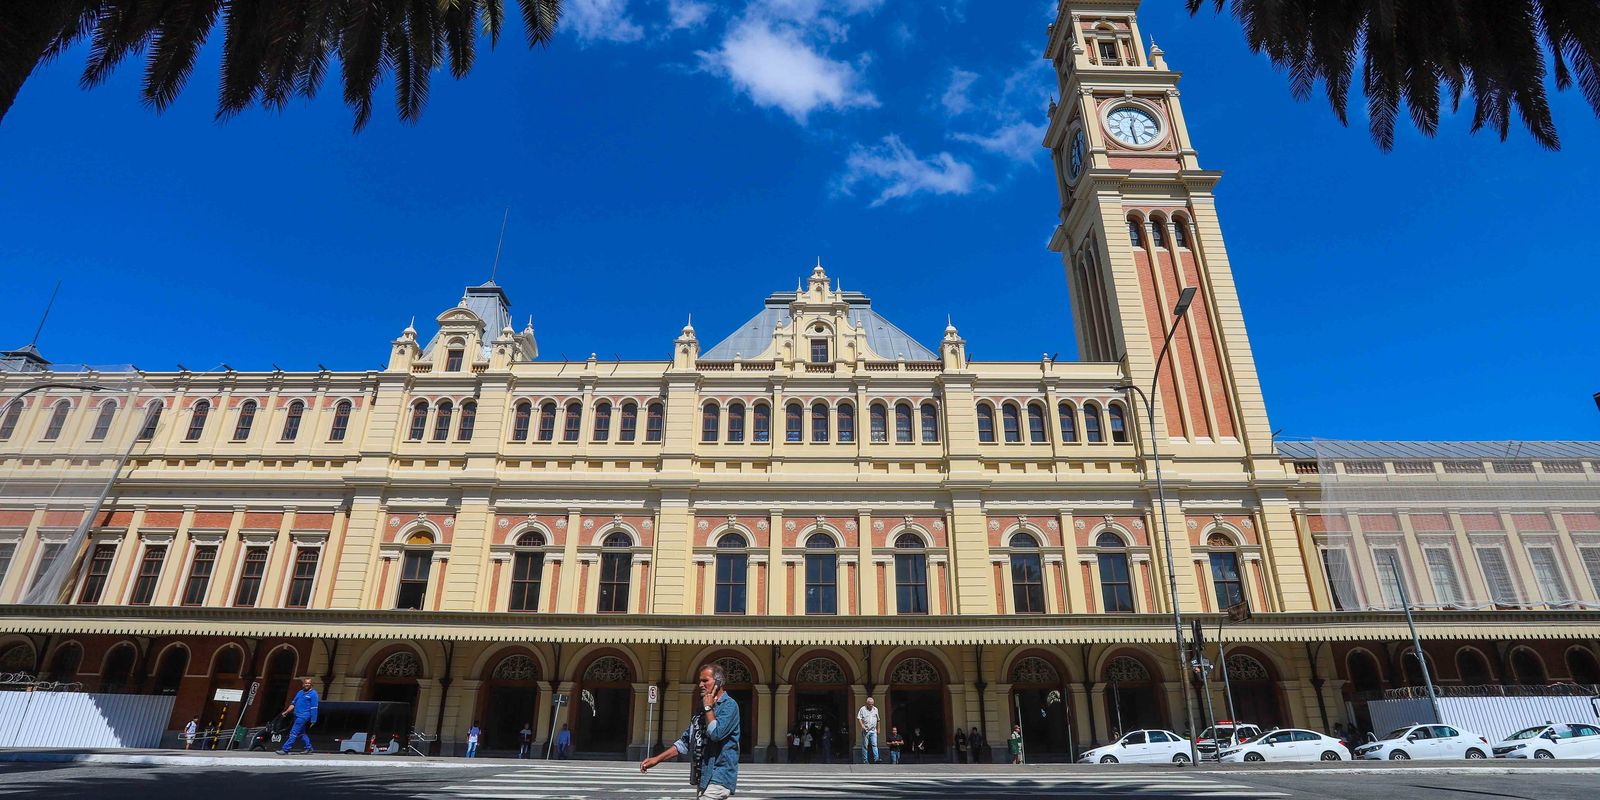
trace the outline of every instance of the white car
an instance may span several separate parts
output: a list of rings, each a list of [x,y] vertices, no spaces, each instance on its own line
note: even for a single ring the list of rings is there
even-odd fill
[[[1217,757],[1219,741],[1223,751],[1259,737],[1262,733],[1260,726],[1254,724],[1235,722],[1231,720],[1219,720],[1214,727],[1205,728],[1195,742],[1201,760]]]
[[[1496,758],[1571,759],[1600,759],[1600,726],[1583,723],[1547,723],[1516,732],[1494,746],[1493,753]]]
[[[1341,740],[1312,731],[1301,729],[1279,729],[1248,742],[1223,750],[1220,760],[1227,763],[1275,761],[1339,761],[1345,759],[1346,747]]]
[[[1442,724],[1404,726],[1392,731],[1379,740],[1356,747],[1355,757],[1359,759],[1376,760],[1439,759],[1485,759],[1493,751],[1485,737]]]
[[[1078,759],[1079,763],[1189,763],[1191,758],[1189,741],[1168,730],[1150,729],[1130,732],[1116,742],[1084,752]]]

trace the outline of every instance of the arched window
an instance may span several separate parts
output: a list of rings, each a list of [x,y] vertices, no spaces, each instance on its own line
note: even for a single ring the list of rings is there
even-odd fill
[[[1009,548],[1025,552],[1013,552],[1010,557],[1014,609],[1015,613],[1045,613],[1044,589],[1041,558],[1038,541],[1030,534],[1019,532],[1012,535],[1009,541]]]
[[[715,592],[714,611],[720,614],[746,614],[746,580],[748,560],[744,552],[718,552],[715,557]],[[747,546],[745,540],[740,534],[729,532],[718,538],[717,545],[718,550],[741,551]]]
[[[883,403],[879,402],[871,404],[869,411],[870,417],[871,441],[875,443],[884,443],[888,442],[887,427],[887,410]]]
[[[235,595],[235,607],[254,607],[258,602],[260,590],[268,562],[268,547],[248,547],[242,562],[239,580]]]
[[[1233,542],[1224,534],[1215,531],[1208,537],[1207,544],[1212,549],[1209,555],[1209,559],[1217,605],[1217,610],[1221,611],[1244,602],[1244,595],[1238,553],[1233,550]]]
[[[164,545],[147,545],[140,560],[138,575],[128,601],[130,605],[149,605],[154,598],[167,550]]]
[[[805,571],[805,614],[837,614],[837,557],[834,540],[826,533],[814,533],[806,540]]]
[[[335,414],[330,429],[330,441],[338,442],[343,441],[346,437],[348,430],[352,408],[352,403],[348,400],[340,400],[335,407]]]
[[[662,442],[662,435],[664,412],[664,405],[658,401],[647,404],[646,437],[646,442]]]
[[[631,401],[623,403],[621,410],[621,417],[619,433],[619,442],[632,442],[636,439],[638,409],[637,404]]]
[[[735,401],[728,404],[728,423],[727,441],[734,443],[742,443],[745,439],[745,405],[741,402]]]
[[[923,443],[937,443],[940,439],[937,407],[931,402],[924,402],[920,407],[921,434]]]
[[[544,555],[543,551],[533,548],[543,548],[547,541],[540,531],[529,531],[519,536],[515,543],[516,550],[513,557],[508,610],[512,611],[529,612],[538,610]]]
[[[176,694],[186,673],[189,660],[189,651],[185,646],[175,645],[167,648],[161,655],[155,675],[154,694],[171,696]]]
[[[854,429],[854,415],[853,406],[849,403],[840,403],[837,410],[838,441],[842,443],[851,443],[855,442]]]
[[[148,441],[152,440],[157,430],[164,405],[161,401],[157,400],[151,402],[147,407],[146,417],[138,435],[138,441]]]
[[[199,400],[192,406],[190,423],[185,436],[185,441],[197,441],[203,434],[210,410],[210,403],[205,400]],[[61,423],[65,418],[67,406],[64,402],[57,405],[55,414],[45,435],[45,439],[55,439],[60,433]]]
[[[1130,218],[1127,223],[1130,243],[1133,247],[1142,247],[1143,243],[1139,221]]]
[[[1152,243],[1155,247],[1162,248],[1166,246],[1166,240],[1164,232],[1165,228],[1165,222],[1162,218],[1154,217],[1149,222],[1152,238]]]
[[[753,408],[753,441],[757,443],[770,443],[770,422],[771,410],[769,405],[765,403],[756,403]]]
[[[622,531],[616,531],[607,535],[602,545],[605,550],[601,556],[597,612],[602,613],[624,613],[628,612],[633,540],[630,535]]]
[[[579,440],[582,422],[582,404],[578,401],[574,400],[568,402],[565,407],[565,421],[562,438],[563,442],[575,442]]]
[[[1099,410],[1097,406],[1087,403],[1083,408],[1084,420],[1084,425],[1088,442],[1093,443],[1100,443],[1104,441]]]
[[[53,406],[52,414],[41,440],[54,441],[61,435],[63,428],[71,409],[71,402],[67,400],[61,400]],[[197,412],[206,401],[200,401],[195,407]],[[204,420],[203,413],[201,419],[202,427]]]
[[[407,438],[411,441],[420,441],[425,437],[428,408],[426,400],[418,400],[413,404],[410,424]]]
[[[466,401],[462,403],[460,418],[457,428],[457,441],[471,441],[475,426],[476,406],[475,401]]]
[[[1461,684],[1469,686],[1486,685],[1494,683],[1493,677],[1488,664],[1482,653],[1474,649],[1468,648],[1463,648],[1457,652],[1456,659],[1457,672]]]
[[[114,419],[117,404],[115,400],[106,400],[100,406],[98,415],[90,436],[90,441],[101,441],[105,439],[109,432],[110,427]]]
[[[1182,217],[1173,217],[1172,222],[1174,241],[1177,247],[1185,249],[1189,247],[1187,228],[1187,220]]]
[[[93,547],[90,558],[88,572],[84,580],[78,602],[82,604],[98,604],[115,561],[116,548],[115,544],[98,544]]]
[[[830,438],[830,430],[829,409],[826,403],[822,401],[815,401],[811,408],[811,440],[815,443],[827,443]]]
[[[602,443],[609,441],[611,424],[612,406],[610,402],[602,400],[596,403],[592,434],[593,441]]]
[[[554,435],[557,410],[557,405],[552,401],[547,401],[541,405],[537,439],[541,442],[550,442],[554,440]]]
[[[1047,443],[1046,415],[1043,404],[1036,402],[1029,402],[1028,409],[1029,438],[1031,443],[1040,444]]]
[[[309,607],[314,586],[320,550],[316,548],[306,547],[298,550],[295,558],[291,580],[285,606],[291,608],[305,608]]]
[[[929,610],[927,564],[924,544],[920,537],[912,533],[903,533],[894,541],[895,579],[897,610],[899,614],[928,614]]]
[[[979,441],[983,443],[995,443],[995,433],[993,413],[992,407],[985,403],[978,403],[976,410]]]
[[[7,403],[3,418],[0,418],[0,440],[8,440],[14,435],[24,403],[19,401],[12,400]]]
[[[1600,683],[1600,665],[1593,654],[1587,650],[1572,646],[1565,654],[1565,659],[1571,683],[1587,686],[1592,686]]]
[[[1131,575],[1124,541],[1114,533],[1106,531],[1097,536],[1095,547],[1111,552],[1100,552],[1097,557],[1102,589],[1103,612],[1111,613],[1131,613],[1134,609]]]
[[[702,412],[702,422],[701,441],[707,443],[713,443],[717,441],[720,424],[720,408],[716,402],[708,402],[703,405]]]
[[[462,370],[464,359],[464,350],[457,348],[447,349],[446,358],[445,371],[452,372],[458,372]]]
[[[1541,660],[1530,648],[1522,647],[1513,651],[1511,657],[1511,667],[1517,683],[1521,685],[1543,685],[1548,682],[1547,673]]]
[[[900,443],[910,443],[914,442],[912,406],[906,402],[900,402],[895,405],[895,442]]]
[[[434,539],[430,533],[419,530],[409,535],[405,542],[407,546],[403,553],[399,583],[395,608],[419,610],[425,608],[426,596],[431,569]]]
[[[294,441],[297,437],[299,428],[303,418],[305,403],[299,400],[295,400],[289,404],[286,415],[281,437],[281,441],[288,442]],[[448,414],[447,408],[440,413]]]
[[[514,410],[512,432],[511,437],[514,442],[526,442],[530,433],[532,414],[532,404],[525,400],[517,403]]]
[[[785,406],[785,442],[796,443],[802,442],[803,406],[798,402],[791,402]]]
[[[1076,416],[1073,405],[1066,401],[1061,401],[1058,405],[1058,413],[1060,429],[1060,438],[1063,443],[1077,442]]]
[[[48,679],[52,681],[67,683],[76,682],[83,655],[83,648],[76,642],[69,642],[57,650],[50,664]]]
[[[438,442],[447,440],[453,416],[453,404],[446,399],[436,404],[435,421],[432,440]]]
[[[1017,406],[1013,403],[1007,402],[1002,407],[1002,414],[1004,430],[1004,438],[1006,443],[1017,443],[1021,441],[1020,423],[1020,415]]]
[[[233,441],[244,441],[248,439],[251,433],[258,406],[255,400],[246,400],[240,407],[233,437]]]
[[[1128,441],[1128,436],[1122,406],[1117,403],[1110,403],[1107,407],[1107,412],[1112,440],[1114,442],[1124,443]]]
[[[137,652],[132,644],[122,643],[113,648],[105,660],[102,670],[100,692],[105,693],[119,693],[129,690]]]

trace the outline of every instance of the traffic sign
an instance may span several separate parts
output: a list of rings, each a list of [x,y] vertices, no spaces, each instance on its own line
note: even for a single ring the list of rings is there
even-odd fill
[[[652,705],[657,704],[658,700],[658,686],[652,683],[648,688],[648,703]]]

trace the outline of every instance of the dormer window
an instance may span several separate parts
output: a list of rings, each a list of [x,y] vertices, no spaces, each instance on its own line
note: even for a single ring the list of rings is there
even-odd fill
[[[825,339],[811,339],[811,363],[826,363],[830,361],[829,354],[829,342]]]
[[[460,349],[449,349],[446,354],[446,358],[445,371],[454,372],[461,371],[463,365],[464,355],[464,351]]]

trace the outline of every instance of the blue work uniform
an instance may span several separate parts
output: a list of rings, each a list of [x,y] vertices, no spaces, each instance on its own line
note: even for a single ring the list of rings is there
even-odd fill
[[[305,732],[307,727],[316,722],[320,701],[318,694],[314,689],[303,689],[298,692],[293,700],[294,724],[280,751],[283,755],[289,753],[297,738],[303,739],[305,752],[312,752],[313,748],[309,735]]]

